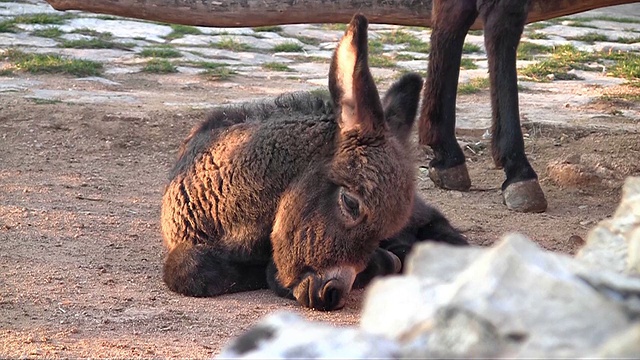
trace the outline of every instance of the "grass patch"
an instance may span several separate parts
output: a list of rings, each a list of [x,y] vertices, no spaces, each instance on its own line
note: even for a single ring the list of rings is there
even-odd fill
[[[547,81],[548,76],[553,75],[554,79],[563,80],[572,80],[579,79],[576,75],[567,73],[571,70],[597,71],[600,69],[587,66],[586,63],[593,62],[603,62],[608,63],[607,67],[610,74],[633,81],[640,78],[640,56],[634,53],[612,52],[601,52],[593,53],[578,51],[572,45],[557,46],[553,51],[550,58],[520,69],[520,73],[533,79],[539,81]]]
[[[419,39],[414,35],[401,30],[391,32],[383,33],[378,41],[382,43],[391,44],[407,44],[406,51],[418,52],[423,53],[428,53],[430,49],[429,44]],[[382,47],[380,47],[381,52]]]
[[[598,29],[598,27],[594,25],[589,24],[589,21],[587,21],[580,19],[570,19],[572,20],[568,20],[570,24],[570,26],[586,28]]]
[[[388,44],[398,44],[411,43],[417,41],[421,41],[417,37],[407,32],[400,30],[395,31],[382,33],[380,37],[381,41]]]
[[[34,104],[39,105],[50,105],[59,104],[63,102],[61,100],[53,99],[32,98],[31,98],[28,100],[31,100]]]
[[[142,70],[143,72],[150,73],[160,74],[173,73],[177,72],[177,68],[169,61],[165,59],[150,59],[145,65]]]
[[[272,32],[279,33],[283,31],[283,28],[280,26],[262,26],[260,27],[255,27],[251,29],[256,32]]]
[[[227,64],[214,62],[205,62],[199,61],[201,62],[190,62],[191,65],[205,69],[215,69],[228,66]]]
[[[459,84],[458,89],[458,94],[473,94],[489,88],[490,83],[488,78],[473,78],[465,83]]]
[[[422,53],[429,53],[430,51],[430,44],[425,42],[419,41],[417,41],[413,43],[410,43],[408,47],[404,50],[415,52]]]
[[[588,53],[576,50],[573,46],[569,45],[556,47],[552,52],[551,58],[543,60],[538,63],[530,65],[524,68],[520,69],[520,73],[537,81],[547,81],[548,76],[553,75],[554,79],[561,80],[574,80],[579,78],[576,75],[567,73],[574,69],[587,70],[591,69],[583,64],[596,59],[593,54]]]
[[[533,32],[526,35],[529,39],[540,40],[545,40],[549,38],[546,34],[538,32]]]
[[[369,41],[368,48],[370,56],[371,55],[381,54],[383,52],[383,48],[384,46],[383,42],[378,39],[373,40]]]
[[[301,52],[303,49],[302,45],[292,42],[286,42],[284,43],[278,44],[274,46],[273,51],[276,52]]]
[[[601,21],[605,21],[623,23],[636,23],[634,24],[640,23],[640,20],[633,18],[619,18],[608,16],[599,16],[595,17],[581,17],[579,20],[583,22],[595,21],[599,20]]]
[[[64,40],[59,46],[63,48],[69,48],[92,49],[116,49],[129,50],[135,46],[135,44],[129,43],[120,43],[99,37],[99,38],[90,39],[70,40]]]
[[[4,21],[0,21],[0,33],[11,33],[16,32],[15,21],[11,20],[6,20]]]
[[[82,28],[71,31],[73,32],[71,33],[94,37],[93,39],[68,40],[62,41],[61,47],[70,48],[100,49],[118,49],[129,50],[137,45],[134,43],[128,42],[122,43],[114,40],[113,34],[110,32],[101,32],[87,28]]]
[[[68,19],[74,17],[70,14],[59,15],[57,14],[39,13],[41,14],[33,14],[21,15],[14,18],[14,21],[17,23],[31,24],[58,25],[62,24]]]
[[[322,42],[320,40],[315,38],[302,36],[295,36],[296,40],[297,39],[304,44],[309,45],[318,45]]]
[[[469,43],[464,43],[462,52],[464,53],[462,54],[476,53],[481,51],[481,47],[477,45]]]
[[[615,40],[615,42],[620,43],[627,44],[631,44],[640,42],[640,37],[626,38],[628,37],[619,37],[619,38]]]
[[[120,18],[115,16],[105,15],[99,15],[95,17],[96,19],[105,20],[120,20]]]
[[[42,29],[32,31],[32,35],[40,37],[49,38],[55,39],[60,37],[64,32],[55,27],[49,27]]]
[[[174,39],[181,38],[188,34],[195,35],[199,35],[203,33],[197,28],[192,26],[176,24],[171,24],[172,32],[165,36],[164,38],[168,40],[172,40]]]
[[[143,57],[167,58],[177,58],[183,56],[178,50],[168,47],[159,47],[157,48],[147,48],[143,50],[138,54]]]
[[[0,72],[0,76],[10,76],[14,74],[13,70],[11,69],[1,69]]]
[[[632,53],[622,53],[620,58],[615,65],[612,66],[609,71],[614,76],[634,81],[640,80],[640,56],[636,54]]]
[[[386,56],[378,54],[374,55],[369,57],[369,66],[374,67],[392,67],[396,66],[396,62],[392,59]]]
[[[103,67],[101,63],[93,61],[65,58],[57,54],[37,54],[25,53],[14,49],[5,51],[4,55],[16,68],[33,74],[46,73],[67,74],[77,76],[96,76],[101,74]]]
[[[460,68],[468,70],[477,69],[478,67],[473,60],[466,58],[462,58]]]
[[[517,51],[517,59],[522,60],[529,60],[533,59],[534,55],[542,54],[546,54],[551,52],[554,50],[550,47],[524,41],[519,44]]]
[[[278,71],[287,72],[294,71],[286,65],[281,63],[273,62],[269,62],[267,63],[262,64],[262,68],[267,70],[274,71]]]
[[[231,38],[225,38],[227,39],[222,39],[220,42],[211,44],[212,46],[217,48],[222,49],[233,51],[245,51],[250,49],[250,46],[246,44],[238,42]]]
[[[415,60],[415,57],[409,54],[396,54],[394,58],[398,61],[408,61]]]
[[[236,74],[236,72],[229,68],[225,66],[219,66],[221,67],[216,67],[208,69],[200,74],[208,80],[215,81],[225,80],[230,78],[231,76]]]
[[[109,32],[106,32],[102,33],[92,29],[86,28],[82,28],[74,30],[71,32],[74,33],[88,36],[99,37],[105,39],[112,39],[113,35]]]
[[[483,30],[469,30],[468,33],[470,35],[480,36],[484,34]]]
[[[608,41],[608,37],[605,35],[593,32],[591,32],[584,35],[573,37],[567,37],[568,40],[573,40],[580,41],[591,44],[598,42]]]
[[[339,23],[329,23],[327,24],[323,24],[322,27],[323,29],[330,30],[342,31],[346,31],[346,30],[348,26],[347,24]]]

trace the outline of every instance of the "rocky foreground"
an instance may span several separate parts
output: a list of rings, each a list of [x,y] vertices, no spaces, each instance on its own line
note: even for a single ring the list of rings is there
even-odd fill
[[[465,248],[429,243],[418,246],[409,258],[406,274],[376,280],[367,290],[360,327],[337,328],[327,324],[307,321],[292,313],[282,312],[269,316],[226,346],[219,358],[423,358],[480,357],[491,358],[636,358],[640,353],[640,177],[628,177],[623,190],[623,198],[614,216],[601,222],[590,231],[586,244],[575,257],[545,251],[523,235],[509,234],[491,248]]]

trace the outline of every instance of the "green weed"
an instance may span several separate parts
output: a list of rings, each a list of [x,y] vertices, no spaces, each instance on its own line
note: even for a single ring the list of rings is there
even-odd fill
[[[545,54],[552,52],[553,49],[550,47],[533,43],[522,41],[519,45],[517,51],[517,59],[522,60],[530,60],[534,58],[534,55]]]
[[[477,45],[469,43],[464,43],[462,52],[465,54],[480,52],[481,51],[481,47]]]
[[[270,62],[262,64],[262,68],[272,71],[278,71],[287,72],[294,71],[286,65],[281,63],[273,62]]]
[[[489,88],[490,83],[488,78],[471,78],[468,82],[464,83],[458,85],[458,94],[473,94]]]
[[[224,49],[232,51],[245,51],[250,49],[250,46],[246,44],[238,42],[231,38],[225,38],[227,39],[223,39],[217,43],[213,43],[211,44],[212,46],[217,48]]]
[[[35,30],[32,33],[32,35],[40,37],[48,38],[52,38],[55,39],[60,37],[60,36],[65,33],[63,32],[59,29],[55,27],[47,27],[47,28]]]
[[[199,35],[203,33],[198,28],[191,26],[176,24],[171,24],[172,32],[165,36],[165,39],[170,40],[181,38],[188,34],[193,35]]]
[[[283,28],[280,26],[263,26],[259,27],[255,27],[254,26],[253,31],[258,32],[272,32],[279,33],[283,31]]]
[[[273,51],[276,52],[301,52],[303,49],[302,45],[292,42],[286,42],[284,43],[278,44],[274,46]]]
[[[173,73],[177,72],[177,68],[169,61],[165,59],[150,59],[145,65],[142,70],[143,72],[150,73],[160,74]]]
[[[13,49],[9,49],[3,54],[5,58],[14,65],[17,69],[35,74],[44,73],[68,74],[78,76],[93,76],[100,75],[103,69],[103,65],[98,62],[86,60],[70,59],[57,54],[38,54],[26,53]]]
[[[477,69],[478,67],[474,61],[470,59],[466,58],[462,58],[460,68],[468,70]]]
[[[168,47],[157,47],[155,48],[147,48],[140,51],[139,55],[143,57],[168,58],[177,58],[183,56],[178,50]]]
[[[14,18],[15,23],[36,24],[42,24],[59,25],[64,23],[68,19],[72,18],[74,16],[70,14],[65,14],[61,15],[55,14],[42,13],[38,14],[33,14],[21,15]]]

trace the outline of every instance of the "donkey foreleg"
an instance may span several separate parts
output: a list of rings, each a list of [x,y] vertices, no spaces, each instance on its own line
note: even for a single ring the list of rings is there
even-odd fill
[[[516,62],[516,52],[528,12],[528,0],[487,0],[479,2],[480,15],[485,25],[484,34],[489,66],[491,89],[492,121],[492,154],[496,166],[504,168],[506,179],[502,185],[504,202],[509,209],[522,212],[544,212],[547,207],[547,202],[538,181],[537,175],[526,157],[522,132],[520,126],[518,96]]]

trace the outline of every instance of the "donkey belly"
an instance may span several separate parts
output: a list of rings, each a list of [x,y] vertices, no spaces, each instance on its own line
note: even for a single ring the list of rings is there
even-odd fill
[[[218,254],[226,254],[230,260],[266,264],[271,255],[271,245],[269,239],[276,203],[265,199],[259,206],[238,195],[236,190],[232,189],[225,190],[228,186],[222,179],[219,172],[215,171],[207,174],[205,178],[190,177],[181,175],[174,179],[165,192],[163,199],[161,222],[165,245],[170,250],[182,243],[201,244],[215,249]]]

